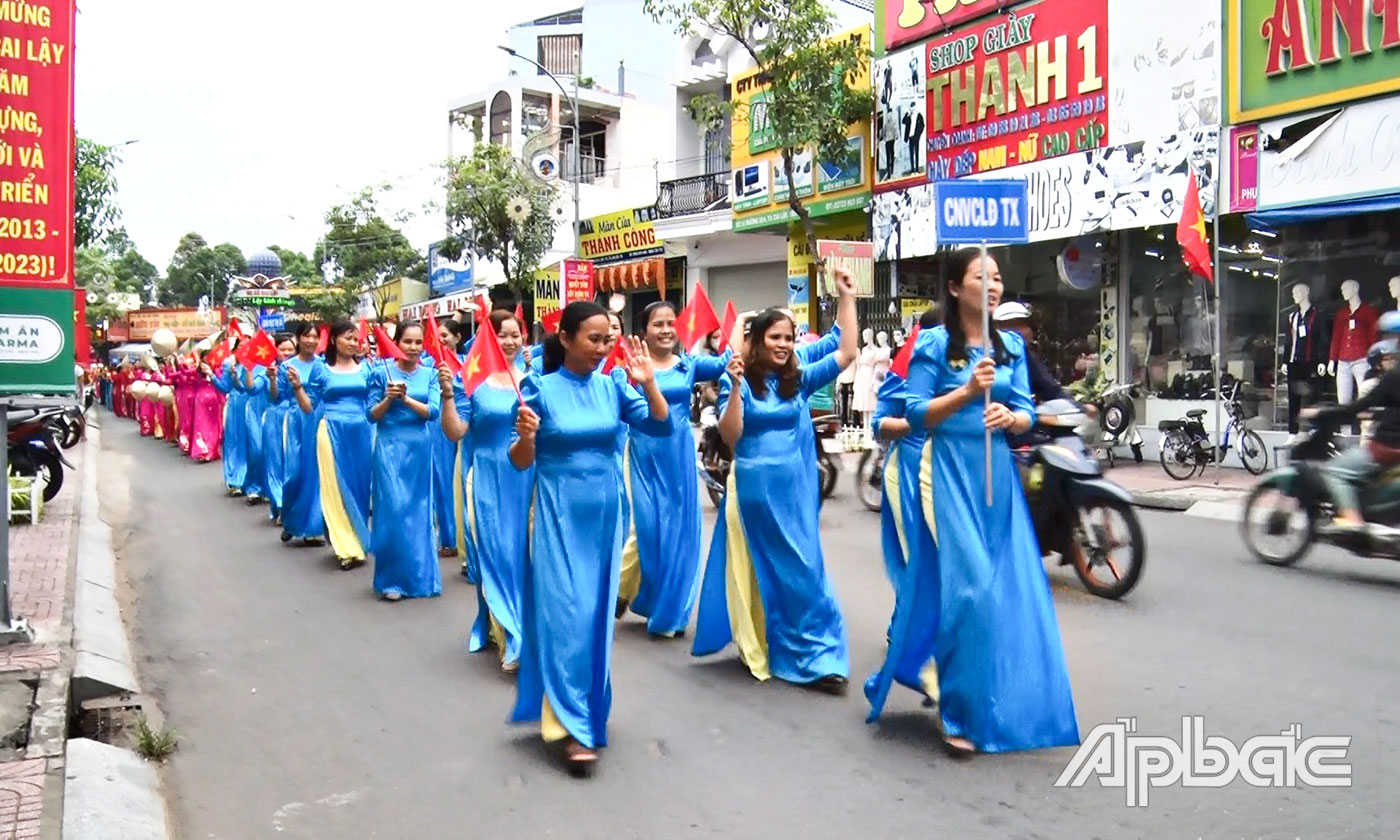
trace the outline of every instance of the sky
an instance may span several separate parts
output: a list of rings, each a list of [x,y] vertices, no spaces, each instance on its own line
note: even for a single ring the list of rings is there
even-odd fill
[[[370,183],[393,182],[390,210],[417,210],[419,217],[404,227],[411,241],[424,248],[443,229],[440,219],[422,211],[423,203],[440,198],[433,167],[446,156],[446,102],[484,88],[507,72],[508,57],[497,49],[507,27],[575,4],[558,0],[396,0],[390,3],[328,2],[324,0],[79,0],[75,53],[77,132],[104,145],[138,141],[121,149],[123,161],[117,173],[122,223],[143,255],[164,270],[181,235],[196,230],[213,244],[229,241],[249,254],[273,244],[311,253],[326,210]]]

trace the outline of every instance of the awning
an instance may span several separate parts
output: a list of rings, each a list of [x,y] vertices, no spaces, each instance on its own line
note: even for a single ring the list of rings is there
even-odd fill
[[[598,290],[602,292],[631,291],[648,288],[656,288],[664,298],[666,279],[666,261],[664,257],[656,257],[615,264],[607,266],[595,267],[595,278]]]
[[[1400,193],[1330,203],[1278,209],[1248,214],[1245,218],[1251,227],[1271,230],[1282,227],[1338,217],[1396,210],[1400,210]]]

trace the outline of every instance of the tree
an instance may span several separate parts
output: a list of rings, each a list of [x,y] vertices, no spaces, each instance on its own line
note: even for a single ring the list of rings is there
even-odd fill
[[[815,149],[820,160],[834,161],[846,159],[849,125],[870,118],[875,101],[867,85],[856,86],[867,71],[870,57],[866,46],[856,41],[831,39],[837,21],[823,0],[684,0],[645,0],[644,8],[655,20],[671,22],[679,33],[688,35],[706,31],[733,38],[749,55],[768,86],[762,114],[735,115],[752,122],[760,115],[779,149],[788,184],[793,184],[793,157],[805,149]],[[707,94],[691,101],[691,112],[702,125],[717,125],[734,112],[734,105]],[[813,259],[817,253],[815,225],[796,189],[788,191],[788,205],[801,221]]]
[[[120,218],[120,209],[115,200],[117,185],[114,172],[121,159],[114,147],[103,145],[82,137],[77,137],[75,150],[74,219],[74,239],[76,249],[97,243]]]
[[[227,299],[229,279],[246,271],[246,261],[240,249],[227,242],[211,248],[203,237],[194,231],[183,236],[177,245],[168,268],[166,277],[160,288],[160,301],[166,305],[196,306],[202,297],[209,296],[211,305],[218,306]]]
[[[359,294],[339,287],[325,287],[312,294],[303,296],[299,299],[297,309],[313,315],[316,320],[329,324],[350,319],[358,306]]]
[[[97,295],[98,301],[87,306],[88,324],[119,318],[122,311],[107,301],[107,295],[113,292],[138,294],[144,302],[153,288],[158,288],[159,274],[158,269],[138,252],[123,228],[118,227],[107,234],[101,245],[89,245],[75,249],[75,284]]]
[[[283,275],[290,277],[294,286],[304,288],[311,288],[324,285],[324,278],[322,272],[311,258],[301,253],[275,245],[271,245],[266,249],[278,255],[282,263]]]
[[[362,189],[351,201],[331,208],[324,217],[329,230],[313,254],[313,264],[321,266],[331,264],[343,290],[357,297],[369,293],[378,317],[382,321],[388,296],[387,283],[396,278],[426,275],[425,258],[409,242],[399,228],[384,218],[380,205],[381,198],[391,188],[387,185]],[[409,218],[405,213],[394,217],[401,224]]]
[[[442,252],[450,259],[456,258],[464,246],[501,264],[508,284],[518,295],[532,290],[535,271],[553,243],[556,228],[562,217],[562,208],[556,205],[558,194],[555,188],[531,177],[504,146],[478,142],[470,156],[451,159],[444,164],[447,193],[446,213],[450,237]]]

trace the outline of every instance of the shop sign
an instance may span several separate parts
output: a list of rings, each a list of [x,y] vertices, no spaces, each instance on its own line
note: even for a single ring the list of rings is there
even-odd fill
[[[958,181],[944,181],[933,184],[937,239],[945,245],[988,243],[1023,243],[1029,241],[1029,217],[1027,183],[1022,180],[969,179]]]
[[[172,331],[178,339],[203,339],[223,328],[225,311],[221,306],[202,310],[194,308],[142,309],[127,313],[130,339],[136,341],[148,341],[157,330],[164,328]]]
[[[400,319],[407,320],[425,321],[429,315],[438,320],[453,316],[456,312],[474,307],[474,301],[478,294],[472,290],[411,304],[404,305],[399,312]]]
[[[579,256],[599,266],[604,266],[627,261],[664,255],[664,242],[656,233],[654,223],[659,215],[654,205],[594,217],[580,221]]]
[[[537,324],[546,315],[560,310],[561,286],[558,267],[538,270],[535,275],[534,286],[534,319]]]
[[[1214,178],[1218,128],[1163,138],[1150,143],[1136,143],[1041,161],[990,176],[972,176],[971,180],[1010,175],[1026,181],[1028,192],[1026,220],[1030,242],[1064,239],[1105,231],[1173,224],[1179,219],[1190,170],[1200,174],[1202,200],[1207,218],[1214,214],[1216,187]],[[933,197],[934,185],[930,184],[903,191],[877,195],[871,213],[877,261],[888,261],[934,254],[940,244],[936,235],[938,220]]]
[[[931,40],[927,45],[928,178],[932,181],[980,173],[1108,146],[1108,0],[1045,0]]]
[[[817,240],[818,255],[825,267],[823,274],[825,294],[831,297],[839,295],[834,276],[835,269],[843,269],[850,273],[854,283],[857,297],[872,297],[874,293],[874,245],[868,241],[830,240]]]
[[[743,231],[784,225],[797,215],[786,205],[793,190],[814,217],[862,209],[867,205],[871,189],[871,169],[866,159],[869,154],[864,138],[870,134],[869,118],[849,125],[846,151],[841,160],[823,161],[811,150],[799,150],[793,157],[793,183],[789,185],[782,154],[769,127],[767,113],[770,102],[768,82],[756,69],[735,78],[730,88],[733,107],[731,138],[733,231]],[[850,40],[868,48],[871,36],[870,26],[864,26],[834,36],[833,41]],[[858,88],[869,86],[869,64],[853,85]],[[582,250],[582,257],[597,258]]]
[[[447,259],[441,252],[445,242],[431,244],[428,253],[429,277],[429,294],[435,297],[451,294],[472,288],[474,283],[474,273],[473,256],[468,248],[463,247],[457,260]]]
[[[1257,125],[1231,127],[1230,132],[1230,190],[1229,213],[1253,212],[1258,208],[1259,144],[1259,131]]]
[[[1393,97],[1348,106],[1282,151],[1267,150],[1268,139],[1277,139],[1291,126],[1323,116],[1329,112],[1310,113],[1262,123],[1259,128],[1262,147],[1258,162],[1259,192],[1258,205],[1260,209],[1273,209],[1395,193],[1400,191],[1400,98]]]
[[[875,16],[878,44],[885,48],[891,48],[915,42],[944,31],[949,27],[998,11],[1002,6],[1007,5],[1006,0],[876,0]]]
[[[1313,109],[1400,90],[1400,0],[1226,0],[1228,111],[1232,124]]]
[[[0,393],[72,394],[74,387],[73,221],[74,217],[73,40],[75,5],[71,0],[35,0],[29,3],[0,3],[7,13],[0,41],[0,105],[3,140],[0,144]]]
[[[932,308],[934,304],[932,300],[920,298],[902,298],[900,302],[901,319],[917,319],[921,317],[923,313]]]
[[[578,301],[592,301],[595,296],[594,263],[584,260],[567,259],[562,262],[563,286],[563,295],[562,304],[566,306],[571,303]]]

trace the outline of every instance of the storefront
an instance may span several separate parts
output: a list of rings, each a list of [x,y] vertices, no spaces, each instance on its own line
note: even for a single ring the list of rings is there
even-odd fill
[[[608,296],[605,306],[611,303],[611,294],[623,295],[621,317],[630,330],[640,334],[645,326],[637,322],[646,306],[665,297],[681,306],[684,259],[667,259],[665,243],[656,230],[657,208],[653,205],[602,215],[580,222],[579,257],[593,262],[597,292]]]
[[[1255,362],[1254,378],[1269,401],[1260,400],[1260,423],[1281,433],[1295,430],[1296,411],[1310,402],[1349,402],[1355,398],[1357,378],[1365,375],[1364,350],[1374,338],[1373,320],[1381,313],[1400,308],[1400,94],[1400,5],[1360,4],[1338,17],[1330,32],[1292,25],[1295,15],[1322,20],[1318,0],[1281,4],[1259,0],[1231,0],[1226,4],[1227,104],[1231,127],[1229,211],[1247,214],[1222,235],[1222,342],[1230,364]]]
[[[783,156],[772,133],[764,128],[764,110],[770,96],[767,83],[756,70],[732,78],[731,99],[735,104],[731,136],[733,232],[786,238],[788,259],[783,263],[737,266],[722,272],[711,269],[709,295],[718,308],[731,299],[740,311],[786,304],[811,330],[823,328],[819,290],[815,290],[815,264],[809,252],[805,231],[788,202],[793,191],[814,221],[818,239],[869,241],[868,209],[871,197],[873,172],[868,145],[870,133],[869,119],[849,125],[845,157],[836,161],[819,161],[811,149],[794,156],[791,184],[786,174]],[[867,25],[835,36],[837,40],[859,39],[863,45],[871,44],[871,29]],[[856,86],[869,85],[868,74],[854,81]]]

